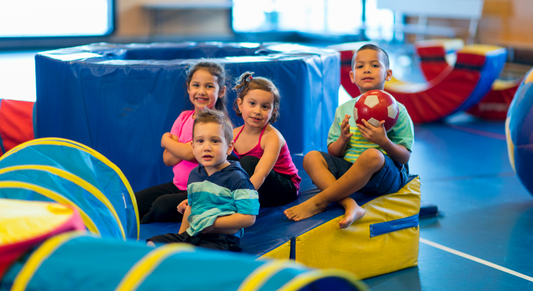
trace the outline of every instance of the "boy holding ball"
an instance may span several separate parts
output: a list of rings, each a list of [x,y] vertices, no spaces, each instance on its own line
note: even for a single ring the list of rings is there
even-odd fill
[[[396,124],[388,133],[384,127],[384,121],[380,122],[379,126],[373,126],[363,119],[363,124],[356,124],[351,115],[359,96],[339,106],[336,110],[333,124],[330,128],[328,136],[328,153],[316,151],[311,151],[304,157],[303,166],[315,185],[322,191],[305,202],[285,210],[285,216],[294,221],[298,221],[308,218],[325,210],[326,206],[332,202],[337,202],[346,209],[344,217],[339,223],[340,228],[346,228],[355,221],[362,218],[366,211],[349,196],[355,192],[362,192],[369,195],[377,196],[396,192],[406,184],[409,172],[408,165],[414,140],[414,130],[412,121],[404,106],[398,102],[399,116]],[[370,90],[378,89],[383,91],[385,82],[391,79],[393,73],[389,68],[389,61],[387,53],[378,46],[371,44],[366,44],[355,53],[352,60],[350,75],[351,81],[357,85],[362,94]]]

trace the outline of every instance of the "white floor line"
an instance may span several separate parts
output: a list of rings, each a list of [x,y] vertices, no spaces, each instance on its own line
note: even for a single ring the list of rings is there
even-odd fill
[[[493,268],[510,274],[532,282],[533,282],[533,277],[528,276],[509,269],[495,264],[479,258],[461,252],[447,247],[430,241],[420,237],[420,242],[425,244],[442,250],[462,257],[482,264]]]

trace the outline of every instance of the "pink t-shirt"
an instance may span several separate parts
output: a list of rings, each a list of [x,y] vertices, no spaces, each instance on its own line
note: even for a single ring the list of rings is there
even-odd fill
[[[288,175],[296,188],[299,192],[301,179],[298,174],[298,171],[292,160],[287,144],[285,143],[280,150],[278,158],[273,168],[274,171],[281,174]],[[266,128],[266,125],[261,132],[258,143],[256,146],[247,152],[242,154],[238,153],[234,147],[234,153],[240,158],[248,155],[256,157],[260,159],[265,151],[261,147],[261,139]],[[241,129],[233,141],[236,142],[241,133],[244,128],[243,125]]]
[[[170,133],[179,137],[178,141],[182,143],[189,143],[192,139],[192,133],[194,121],[193,116],[195,110],[188,110],[183,112],[179,115],[171,129]],[[173,166],[173,170],[174,176],[173,181],[177,188],[181,190],[187,190],[187,184],[190,171],[199,164],[195,161],[193,162],[184,160]]]

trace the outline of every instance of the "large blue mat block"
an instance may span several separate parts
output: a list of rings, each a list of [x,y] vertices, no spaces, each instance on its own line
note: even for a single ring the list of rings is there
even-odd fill
[[[108,158],[122,170],[135,191],[172,180],[172,170],[163,164],[160,142],[162,134],[170,130],[174,121],[181,112],[192,108],[186,90],[186,68],[200,58],[209,58],[224,64],[230,76],[228,86],[233,87],[233,80],[245,71],[253,71],[256,75],[271,78],[278,87],[282,96],[279,119],[274,125],[284,136],[292,154],[304,153],[311,150],[326,149],[324,137],[327,133],[338,103],[338,91],[340,83],[340,55],[336,51],[289,44],[211,43],[174,43],[130,44],[124,45],[101,43],[38,53],[35,57],[37,92],[35,137],[63,137],[82,143],[98,151]],[[228,107],[232,108],[237,93],[228,89]],[[230,116],[236,126],[244,122],[230,108]]]

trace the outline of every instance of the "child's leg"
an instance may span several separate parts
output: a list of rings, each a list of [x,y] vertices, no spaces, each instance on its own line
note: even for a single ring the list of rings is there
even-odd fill
[[[344,216],[339,222],[339,226],[342,230],[348,227],[355,221],[360,219],[364,216],[366,212],[365,209],[358,205],[356,201],[350,197],[347,197],[337,202],[345,209],[345,213]]]
[[[261,207],[271,207],[284,205],[297,199],[297,190],[289,176],[283,175],[271,170],[258,190],[259,200]],[[240,163],[243,169],[251,176],[254,174],[256,167],[260,160],[260,159],[253,156],[244,156],[240,159]]]
[[[303,167],[304,169],[318,189],[324,190],[336,181],[335,176],[331,172],[326,161],[323,156],[319,151],[311,151],[305,155],[303,162]]]
[[[191,207],[192,206],[188,205],[185,210],[183,216],[182,222],[180,227],[179,234],[181,234],[186,231],[189,227],[189,225],[188,218],[191,212]]]
[[[152,207],[152,205],[157,198],[164,195],[172,193],[175,193],[180,190],[175,186],[173,182],[169,182],[164,184],[158,185],[139,191],[135,193],[138,209],[140,220],[147,213],[149,212]]]
[[[346,173],[324,190],[308,200],[298,205],[288,209],[284,213],[288,218],[295,221],[299,221],[310,217],[323,211],[329,203],[343,200],[366,185],[374,173],[378,172],[384,166],[385,159],[382,153],[376,149],[369,149],[362,153]],[[345,203],[350,200],[345,200],[343,206],[351,206]],[[354,220],[362,217],[354,216]]]
[[[335,177],[331,172],[327,163],[322,153],[315,151],[310,151],[304,158],[303,163],[303,167],[314,183],[320,190],[324,190],[337,181]],[[366,211],[361,207],[350,197],[347,197],[337,202],[345,209],[344,218],[340,220],[339,225],[341,229],[345,229],[355,221],[363,217]]]

